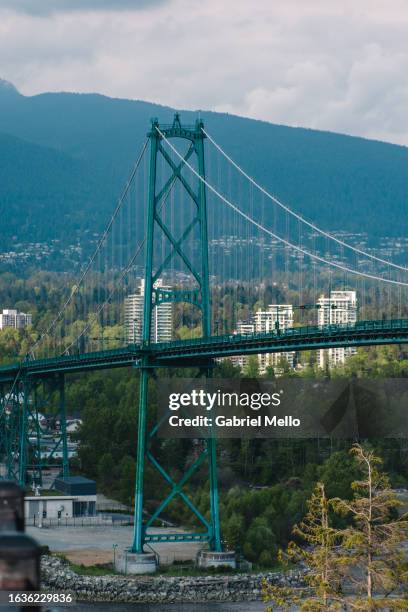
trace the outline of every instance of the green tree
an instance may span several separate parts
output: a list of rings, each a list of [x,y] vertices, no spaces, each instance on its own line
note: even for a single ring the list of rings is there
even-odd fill
[[[398,597],[389,598],[389,596],[398,594],[398,586],[407,585],[408,573],[408,564],[400,544],[408,537],[408,516],[398,517],[396,510],[401,504],[390,487],[388,476],[381,472],[382,460],[371,450],[365,448],[359,444],[355,444],[350,452],[355,459],[360,472],[360,479],[352,483],[354,498],[350,501],[337,498],[334,502],[335,509],[352,518],[352,525],[345,529],[342,534],[343,546],[348,550],[349,576],[358,596],[353,605],[353,609],[362,611],[385,610],[408,610],[408,601]]]
[[[326,610],[340,610],[342,605],[341,588],[341,560],[337,547],[339,540],[338,532],[330,525],[330,508],[331,502],[326,498],[324,483],[318,483],[308,503],[308,510],[303,520],[293,528],[293,534],[301,541],[301,545],[294,542],[290,543],[285,554],[280,554],[281,560],[304,564],[308,567],[305,579],[312,592],[310,596],[299,595],[295,588],[276,586],[265,580],[263,584],[263,595],[266,602],[273,601],[281,607],[296,605],[300,610],[318,612]]]
[[[123,457],[120,463],[119,468],[120,477],[119,482],[119,491],[120,501],[128,505],[132,505],[134,495],[135,477],[135,463],[134,459],[128,455]]]
[[[115,477],[114,473],[115,469],[115,463],[111,454],[109,453],[104,453],[101,457],[98,463],[98,481],[101,485],[104,490],[108,490],[111,489],[115,482]]]
[[[245,557],[250,560],[266,566],[270,565],[272,561],[276,556],[277,550],[276,538],[266,518],[262,517],[257,517],[252,521],[247,534],[243,550]]]
[[[257,355],[251,355],[248,359],[247,365],[246,366],[244,370],[244,374],[249,378],[258,378],[259,376],[259,363]]]
[[[347,499],[351,499],[353,494],[352,487],[352,483],[358,476],[357,466],[347,451],[337,451],[328,458],[319,470],[319,479],[325,486],[327,497],[338,497]]]
[[[237,550],[240,546],[244,536],[244,521],[242,516],[239,513],[233,512],[227,519],[224,523],[222,533],[227,545],[228,549],[233,550]]]

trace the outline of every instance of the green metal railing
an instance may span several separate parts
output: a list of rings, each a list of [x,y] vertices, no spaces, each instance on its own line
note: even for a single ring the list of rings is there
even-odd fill
[[[354,324],[337,324],[288,328],[284,330],[277,330],[267,333],[231,334],[161,343],[152,343],[147,347],[138,344],[128,345],[124,347],[81,354],[18,362],[0,367],[0,381],[8,382],[19,373],[31,376],[42,376],[55,372],[65,372],[130,366],[134,365],[138,366],[142,356],[148,354],[157,362],[167,361],[170,367],[172,360],[190,356],[209,356],[213,357],[268,352],[281,352],[287,350],[298,351],[335,346],[366,346],[380,344],[396,344],[408,342],[408,319],[396,319],[394,320],[380,320],[360,321]]]

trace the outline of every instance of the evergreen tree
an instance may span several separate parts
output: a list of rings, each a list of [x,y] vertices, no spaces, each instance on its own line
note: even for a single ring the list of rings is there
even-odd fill
[[[338,552],[339,534],[330,524],[330,510],[331,502],[326,496],[324,484],[318,482],[308,503],[308,510],[303,520],[293,528],[293,534],[302,541],[302,545],[291,541],[285,554],[280,553],[281,559],[287,562],[301,563],[307,566],[307,573],[304,578],[308,586],[307,596],[290,587],[282,587],[273,585],[265,581],[263,585],[264,601],[273,601],[281,607],[296,605],[303,611],[317,612],[325,610],[340,610],[342,605],[341,586],[341,569],[342,559]]]
[[[247,365],[244,369],[244,374],[249,378],[258,378],[259,376],[259,363],[257,355],[251,355],[248,359]]]
[[[408,564],[401,545],[408,535],[408,523],[407,516],[398,517],[397,508],[401,505],[395,494],[390,488],[388,477],[380,469],[383,461],[371,450],[356,443],[350,451],[355,458],[362,474],[361,480],[353,481],[354,500],[349,501],[337,498],[333,501],[334,509],[352,518],[352,524],[342,533],[343,547],[347,550],[349,567],[347,575],[358,598],[350,604],[352,610],[370,611],[375,610],[408,610],[408,601],[401,598],[400,589],[407,586],[408,572]]]

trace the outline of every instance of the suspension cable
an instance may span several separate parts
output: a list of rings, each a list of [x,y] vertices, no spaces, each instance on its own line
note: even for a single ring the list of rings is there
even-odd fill
[[[289,247],[310,257],[328,265],[359,276],[363,276],[370,279],[408,287],[408,283],[380,277],[376,275],[358,271],[354,269],[326,259],[310,252],[300,247],[281,237],[259,223],[244,212],[231,202],[201,176],[189,162],[185,160],[185,164],[196,176],[202,182],[219,198],[232,209],[260,230],[265,232]],[[155,128],[161,137],[166,143],[176,154],[181,159],[183,159],[181,155],[160,130],[157,126]]]
[[[45,330],[41,333],[39,337],[26,353],[28,353],[34,350],[41,342],[50,333],[57,322],[58,322],[75,295],[82,284],[101,248],[120,210],[132,184],[137,171],[146,149],[148,143],[148,139],[146,139],[143,145],[140,153],[118,201],[115,209],[102,235],[99,240],[94,252],[78,280],[74,285],[68,297],[61,308],[58,313]]]
[[[328,232],[320,228],[297,213],[286,205],[275,196],[270,193],[258,183],[237,164],[208,133],[203,127],[202,131],[209,140],[219,151],[237,170],[259,190],[276,204],[294,217],[322,235],[349,249],[350,249],[359,254],[395,268],[408,272],[408,268],[397,264],[388,260],[383,259],[367,252],[341,240]]]
[[[126,267],[123,271],[118,281],[118,284],[112,289],[103,303],[99,307],[94,314],[94,317],[96,317],[100,314],[103,309],[110,301],[120,286],[120,282],[124,279],[126,275],[130,270],[137,257],[145,243],[145,239],[143,239],[139,246]],[[94,320],[90,320],[76,338],[64,350],[61,356],[66,355],[71,347],[75,345],[78,341],[90,328]]]
[[[119,278],[118,284],[122,281],[130,270],[141,250],[144,246],[146,242],[146,235],[142,240],[137,249]],[[176,182],[176,175],[174,175],[171,180],[166,192],[163,197],[157,212],[161,212],[163,208],[166,204],[170,194],[171,193]],[[78,341],[89,329],[93,321],[89,321],[82,330],[72,342],[64,350],[61,356],[65,355],[71,347],[75,345]],[[118,286],[115,286],[110,292],[105,300],[95,312],[94,316],[98,316],[116,293]]]

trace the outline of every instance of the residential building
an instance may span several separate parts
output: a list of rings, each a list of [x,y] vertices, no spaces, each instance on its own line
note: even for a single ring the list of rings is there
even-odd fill
[[[253,334],[255,331],[255,324],[253,320],[249,319],[250,320],[238,321],[236,331],[236,335],[244,335]],[[247,367],[248,363],[249,356],[245,355],[240,355],[238,356],[234,356],[230,358],[230,359],[235,366],[239,366],[242,370]]]
[[[329,297],[321,296],[318,300],[318,325],[343,324],[354,324],[357,320],[357,304],[356,291],[347,291],[331,291]],[[326,363],[330,367],[344,364],[347,358],[352,355],[356,354],[356,349],[352,347],[337,347],[335,348],[319,350],[317,356],[317,363],[320,368],[326,367]]]
[[[271,304],[266,311],[258,310],[250,320],[238,322],[236,334],[266,333],[270,333],[278,329],[283,330],[293,326],[293,307],[289,304]],[[280,353],[258,354],[260,375],[265,373],[268,367],[273,367],[276,373],[279,373],[282,357],[286,360],[289,366],[293,368],[295,352],[286,352]],[[232,359],[233,363],[244,369],[248,363],[248,356],[242,355]]]
[[[124,304],[124,318],[125,336],[127,343],[133,344],[137,344],[141,342],[142,335],[143,321],[144,293],[144,280],[141,280],[138,292],[125,297]]]
[[[269,333],[275,330],[284,330],[293,327],[293,306],[290,304],[271,304],[266,311],[257,310],[254,318],[255,326],[256,333]],[[275,373],[279,374],[281,367],[281,362],[283,358],[292,369],[294,365],[295,352],[290,352],[258,354],[259,362],[259,369],[261,374],[265,372],[268,367],[274,367]]]
[[[142,338],[144,307],[144,292],[145,286],[144,279],[141,279],[139,288],[137,293],[129,295],[124,299],[124,321],[126,338],[128,343],[140,343]],[[151,342],[164,342],[171,341],[173,336],[172,332],[173,326],[173,304],[170,302],[164,302],[153,308],[151,327]],[[156,288],[169,289],[169,287],[164,286],[162,280],[158,279],[154,286]]]
[[[23,329],[28,326],[32,324],[32,315],[27,313],[19,312],[15,309],[3,309],[2,313],[0,313],[0,329],[3,329],[7,327],[11,327],[17,329]]]

